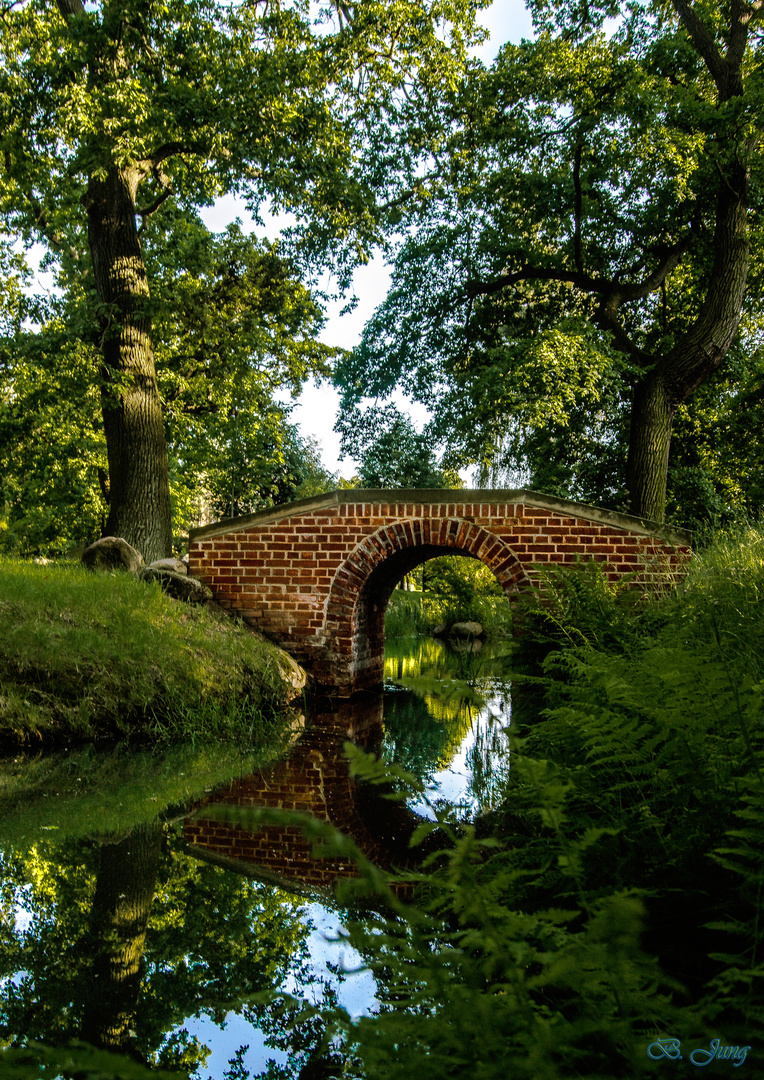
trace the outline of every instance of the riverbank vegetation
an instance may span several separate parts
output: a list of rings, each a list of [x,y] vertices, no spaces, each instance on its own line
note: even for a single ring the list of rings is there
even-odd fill
[[[170,599],[158,586],[121,573],[95,574],[75,564],[35,564],[3,557],[0,564],[0,740],[6,744],[36,746],[128,737],[156,740],[195,737],[256,739],[265,720],[294,695],[284,654],[227,616]]]
[[[541,714],[513,718],[501,808],[465,828],[439,803],[432,806],[435,822],[422,824],[420,838],[440,826],[450,842],[418,875],[418,899],[409,905],[384,888],[393,916],[348,924],[349,941],[378,975],[379,1011],[357,1019],[337,1008],[322,1012],[326,1029],[342,1037],[345,1076],[382,1078],[462,1076],[556,1080],[571,1077],[629,1078],[652,1075],[664,1046],[705,1065],[715,1058],[725,1067],[759,1057],[764,1040],[764,973],[760,908],[764,887],[764,732],[761,725],[764,676],[764,529],[750,529],[734,537],[721,538],[695,558],[687,578],[665,595],[648,595],[611,586],[597,568],[585,565],[550,577],[552,606],[528,613],[523,641],[525,681],[539,693]],[[371,782],[394,781],[402,792],[422,797],[422,784],[353,750],[355,773]],[[316,1015],[293,1000],[285,1002],[297,1024]],[[244,822],[253,814],[228,809],[226,814]]]
[[[426,563],[406,579],[414,589],[396,589],[390,597],[385,620],[385,639],[396,639],[430,634],[438,627],[449,626],[457,622],[472,621],[480,623],[488,637],[508,636],[511,627],[509,605],[499,584],[485,565],[477,560],[458,556],[442,556]]]

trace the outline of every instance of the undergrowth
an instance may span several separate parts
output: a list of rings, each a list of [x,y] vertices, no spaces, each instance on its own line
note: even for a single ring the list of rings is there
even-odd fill
[[[468,621],[479,622],[488,637],[506,636],[510,633],[511,623],[509,604],[503,597],[481,596],[462,598],[429,593],[408,592],[396,589],[390,598],[385,619],[385,638],[396,639],[429,634],[439,626]]]
[[[4,558],[0,560],[0,743],[32,745],[138,736],[154,741],[163,738],[218,738],[255,739],[264,719],[291,696],[279,652],[230,619],[168,598],[157,585],[121,573],[95,574],[77,565],[40,565]]]
[[[436,627],[450,626],[457,622],[479,622],[488,637],[500,637],[509,635],[511,628],[509,605],[497,580],[485,565],[478,560],[457,555],[437,557],[424,563],[417,572],[422,585],[421,591],[395,590],[390,598],[385,619],[385,635],[389,640],[431,634]]]
[[[500,809],[472,825],[459,825],[439,803],[414,836],[415,843],[436,829],[449,840],[412,876],[417,891],[410,901],[326,823],[302,820],[320,851],[354,857],[361,874],[349,890],[372,890],[384,898],[389,914],[346,924],[348,939],[378,978],[378,1010],[358,1018],[339,1008],[322,1009],[284,994],[282,1005],[292,1025],[324,1023],[324,1062],[335,1067],[341,1045],[342,1075],[393,1080],[472,1076],[483,1080],[654,1077],[662,1040],[695,1064],[713,1061],[713,1072],[744,1064],[754,1076],[764,1050],[764,947],[761,912],[764,889],[764,820],[762,698],[764,687],[764,534],[756,530],[721,540],[694,560],[686,580],[659,596],[612,586],[595,565],[549,576],[546,607],[524,621],[523,649],[545,707],[540,718],[512,725],[511,757]],[[422,798],[422,785],[357,750],[350,750],[356,774],[371,782],[394,782]],[[250,828],[262,812],[226,807],[219,814]]]

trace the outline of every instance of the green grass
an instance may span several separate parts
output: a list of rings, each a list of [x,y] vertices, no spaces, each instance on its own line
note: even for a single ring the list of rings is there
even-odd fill
[[[257,748],[246,753],[233,743],[204,742],[196,745],[188,742],[163,748],[137,749],[125,742],[106,750],[98,750],[91,744],[68,752],[29,756],[23,754],[0,762],[0,849],[8,845],[20,851],[48,836],[58,841],[124,835],[137,827],[204,797],[217,786],[265,767],[281,756],[291,741],[286,727],[292,717],[286,712],[283,724],[263,723]]]
[[[283,653],[227,617],[169,599],[158,586],[122,573],[95,574],[73,564],[39,565],[0,557],[0,744],[35,746],[138,735],[154,741],[163,737],[249,737],[261,721],[294,694],[286,683]]]
[[[476,621],[481,623],[488,637],[499,637],[509,635],[511,631],[511,616],[508,602],[504,597],[484,596],[460,597],[437,594],[396,590],[391,596],[385,618],[385,633],[387,638],[394,639],[429,634],[439,625],[465,621]]]

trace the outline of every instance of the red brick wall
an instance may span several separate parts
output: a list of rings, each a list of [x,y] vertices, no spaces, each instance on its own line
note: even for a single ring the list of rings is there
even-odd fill
[[[344,693],[381,682],[384,611],[395,583],[415,566],[437,555],[459,553],[482,560],[492,571],[509,596],[532,585],[540,566],[567,564],[589,557],[606,564],[610,578],[635,572],[641,580],[677,571],[689,555],[689,535],[677,532],[670,533],[649,522],[524,491],[370,492],[351,489],[193,531],[189,555],[189,572],[209,585],[219,603],[233,608],[290,652],[322,684]]]

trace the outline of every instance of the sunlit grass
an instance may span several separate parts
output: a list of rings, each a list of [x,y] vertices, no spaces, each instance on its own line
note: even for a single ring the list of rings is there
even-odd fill
[[[504,597],[476,596],[465,599],[428,592],[412,592],[397,590],[391,596],[386,613],[385,626],[386,640],[430,633],[439,625],[448,625],[462,621],[478,621],[488,636],[503,636],[511,633],[511,615],[508,602]]]
[[[119,737],[137,732],[157,738],[163,732],[175,735],[221,735],[249,724],[289,697],[278,651],[231,620],[168,598],[157,586],[123,573],[95,574],[77,565],[40,565],[4,558],[0,560],[0,740],[25,743]]]

